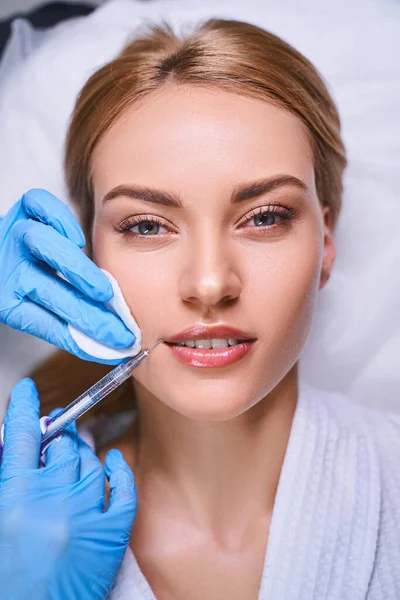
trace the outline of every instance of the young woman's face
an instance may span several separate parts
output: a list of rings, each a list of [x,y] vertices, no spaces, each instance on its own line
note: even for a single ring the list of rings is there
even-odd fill
[[[193,326],[226,325],[242,331],[256,341],[250,344],[250,350],[238,360],[222,366],[201,366],[202,360],[189,364],[180,360],[171,346],[163,343],[134,371],[134,378],[146,395],[191,418],[220,421],[232,418],[244,412],[263,398],[286,376],[298,360],[311,326],[318,291],[326,282],[335,253],[329,226],[329,214],[325,218],[316,194],[312,156],[305,128],[295,116],[264,102],[224,92],[192,87],[172,87],[148,98],[141,106],[128,109],[105,135],[96,149],[93,162],[93,180],[95,199],[95,217],[93,227],[94,260],[98,266],[109,271],[117,280],[143,335],[143,349],[147,348],[161,337],[167,339]],[[285,176],[293,181],[262,192],[262,184]],[[180,206],[149,201],[162,195],[179,200]],[[126,188],[151,188],[155,192],[141,195]],[[103,199],[121,185],[126,189],[112,194],[113,198]],[[253,185],[253,192],[238,194],[241,189]],[[222,338],[233,337],[228,335],[201,336]]]

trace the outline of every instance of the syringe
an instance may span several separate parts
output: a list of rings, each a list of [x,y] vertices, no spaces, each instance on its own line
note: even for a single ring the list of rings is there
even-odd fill
[[[44,424],[46,428],[41,440],[41,453],[42,455],[50,443],[71,423],[76,420],[120,385],[129,378],[133,369],[135,369],[142,360],[148,356],[149,352],[159,344],[163,339],[162,337],[150,348],[116,367],[106,375],[54,417],[45,417]]]

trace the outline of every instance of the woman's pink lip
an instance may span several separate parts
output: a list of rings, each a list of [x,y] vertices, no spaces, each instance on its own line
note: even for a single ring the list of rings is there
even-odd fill
[[[175,357],[183,363],[191,366],[202,367],[223,367],[234,363],[242,359],[250,351],[254,344],[255,340],[242,342],[236,345],[221,349],[200,349],[174,345],[166,344],[170,349]]]

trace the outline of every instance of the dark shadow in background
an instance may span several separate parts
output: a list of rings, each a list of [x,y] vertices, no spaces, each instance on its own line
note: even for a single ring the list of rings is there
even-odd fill
[[[35,28],[44,29],[51,27],[60,22],[67,19],[78,16],[85,16],[91,13],[97,7],[83,3],[77,3],[71,4],[64,2],[54,2],[46,4],[41,7],[27,12],[16,13],[8,19],[0,21],[0,59],[8,39],[11,32],[11,24],[14,19],[18,17],[22,17],[30,22]]]

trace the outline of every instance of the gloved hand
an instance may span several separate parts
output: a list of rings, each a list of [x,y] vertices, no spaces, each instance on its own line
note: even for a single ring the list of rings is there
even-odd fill
[[[137,497],[133,474],[119,450],[110,450],[106,455],[105,468],[92,450],[77,434],[74,424],[65,429],[60,440],[52,442],[46,451],[46,466],[38,469],[40,449],[39,399],[35,383],[29,378],[24,378],[14,386],[5,422],[5,436],[0,476],[0,593],[3,600],[102,600],[107,598],[123,559],[137,511]],[[111,492],[108,510],[104,512],[105,469]]]
[[[67,321],[100,342],[117,349],[130,347],[135,341],[135,337],[119,317],[106,308],[102,303],[111,299],[114,293],[111,284],[105,275],[85,254],[81,249],[85,244],[84,235],[78,223],[66,204],[45,190],[33,189],[24,194],[0,221],[0,322],[45,340],[85,360],[113,365],[120,364],[122,359],[106,360],[95,358],[81,350],[69,333]],[[55,271],[62,273],[69,281],[62,280]]]

